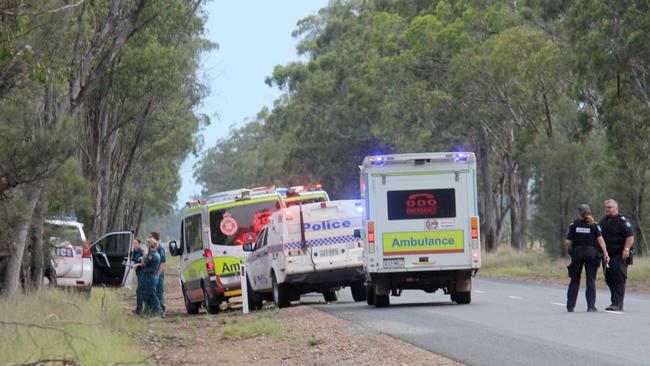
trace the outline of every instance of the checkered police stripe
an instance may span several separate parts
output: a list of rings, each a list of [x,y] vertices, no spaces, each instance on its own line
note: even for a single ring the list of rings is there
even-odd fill
[[[314,247],[346,243],[354,241],[355,239],[353,235],[344,235],[346,236],[330,237],[312,240],[307,240],[306,243],[307,247]],[[290,242],[285,244],[286,249],[290,250],[299,249],[301,248],[301,242]]]

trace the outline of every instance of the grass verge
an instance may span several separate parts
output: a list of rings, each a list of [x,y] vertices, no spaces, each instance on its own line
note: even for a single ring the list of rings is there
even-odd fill
[[[124,315],[120,306],[120,293],[114,290],[95,288],[89,298],[76,293],[59,290],[46,290],[41,293],[21,294],[14,300],[0,299],[0,364],[20,364],[34,362],[41,360],[74,360],[79,363],[91,365],[121,363],[140,363],[147,356],[141,352],[132,335],[143,330],[143,322]]]
[[[267,315],[259,315],[254,319],[240,320],[236,319],[228,321],[224,326],[222,332],[222,339],[239,339],[250,338],[264,335],[268,335],[279,341],[283,339],[283,331],[280,322],[271,318]]]
[[[532,251],[518,251],[502,244],[496,252],[492,253],[483,254],[482,261],[482,265],[479,274],[486,276],[503,277],[507,278],[520,279],[562,281],[569,279],[566,267],[570,261],[568,258],[553,258],[540,252]],[[634,257],[634,264],[628,268],[628,283],[633,286],[638,287],[647,286],[650,281],[650,257]],[[601,267],[598,273],[598,279],[604,280],[604,275]]]

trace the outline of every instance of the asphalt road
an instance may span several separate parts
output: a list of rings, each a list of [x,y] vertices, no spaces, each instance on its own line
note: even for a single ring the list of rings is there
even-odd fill
[[[369,306],[364,302],[354,303],[348,288],[339,291],[339,302],[335,304],[324,304],[321,296],[305,295],[301,301],[329,313],[406,341],[423,348],[470,365],[650,365],[650,295],[626,294],[624,314],[603,311],[609,304],[609,292],[605,290],[597,293],[598,313],[587,313],[583,287],[574,313],[566,313],[566,287],[542,285],[515,281],[475,278],[473,283],[472,304],[459,306],[450,302],[449,297],[439,292],[432,294],[414,290],[404,292],[401,297],[391,297],[391,307],[379,309]]]

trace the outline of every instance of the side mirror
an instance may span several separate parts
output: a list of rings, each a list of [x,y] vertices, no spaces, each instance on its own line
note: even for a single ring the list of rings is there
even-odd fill
[[[182,254],[182,248],[179,248],[177,243],[175,242],[177,241],[170,241],[168,244],[168,248],[171,255],[172,256],[178,256]]]
[[[361,239],[361,230],[359,229],[355,229],[354,232],[354,238],[359,239]]]
[[[247,243],[243,245],[243,251],[248,252],[252,252],[254,249],[254,244],[252,243]]]

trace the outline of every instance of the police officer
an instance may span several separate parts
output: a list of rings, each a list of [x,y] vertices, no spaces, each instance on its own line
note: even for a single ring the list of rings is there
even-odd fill
[[[147,255],[141,259],[141,264],[144,268],[142,270],[142,275],[144,275],[143,283],[144,287],[143,291],[146,308],[143,313],[146,315],[158,315],[162,314],[162,310],[158,298],[155,293],[155,289],[158,282],[158,277],[157,273],[160,266],[160,256],[157,251],[158,243],[155,239],[149,237],[146,241],[149,250]]]
[[[158,253],[160,256],[161,262],[160,267],[158,271],[158,283],[155,289],[155,292],[161,307],[162,311],[163,318],[166,310],[164,299],[164,283],[166,264],[166,257],[164,248],[160,244],[160,237],[159,233],[154,231],[155,232],[151,232],[150,237],[154,238],[159,244],[158,247]]]
[[[136,307],[133,311],[133,313],[138,314],[142,313],[144,298],[144,292],[143,294],[144,286],[143,282],[144,278],[144,275],[142,275],[142,267],[138,265],[135,267],[135,271],[137,279],[136,300]],[[133,263],[140,263],[144,253],[141,247],[141,239],[135,238],[132,244],[132,250],[130,256]]]
[[[601,231],[591,214],[590,206],[582,204],[578,207],[579,219],[575,220],[569,227],[566,239],[564,242],[565,249],[569,252],[571,258],[571,262],[567,268],[569,273],[570,281],[567,293],[567,312],[573,312],[575,307],[580,285],[582,269],[584,265],[586,272],[586,298],[588,307],[586,312],[596,312],[597,308],[595,307],[596,295],[596,276],[600,261],[599,247],[604,254],[606,263],[609,259]]]
[[[605,279],[611,293],[611,305],[605,310],[616,311],[623,311],[623,303],[625,291],[625,285],[627,277],[627,270],[630,253],[634,240],[634,234],[632,224],[627,216],[619,214],[617,201],[611,199],[605,200],[605,217],[602,218],[599,223],[602,229],[608,253],[611,259],[609,266],[605,271]]]

